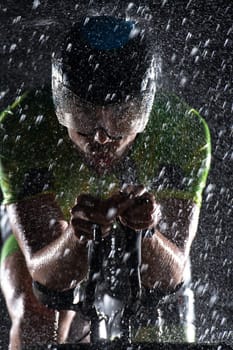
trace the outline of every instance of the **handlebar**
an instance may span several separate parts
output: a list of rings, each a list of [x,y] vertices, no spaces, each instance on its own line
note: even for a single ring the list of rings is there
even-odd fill
[[[126,344],[119,340],[111,342],[100,342],[96,348],[96,344],[71,344],[53,345],[49,345],[45,348],[44,346],[36,346],[30,347],[30,350],[43,350],[47,349],[54,350],[94,350],[98,349],[105,350],[123,350],[127,349],[132,350],[155,350],[153,349],[162,350],[233,350],[233,346],[229,344],[223,342],[219,343],[197,344],[192,344],[170,343],[144,343]]]
[[[116,283],[117,277],[119,248],[121,244],[120,240],[124,239],[124,252],[128,257],[126,262],[127,274],[127,281],[123,282],[128,284],[129,293],[127,293],[127,300],[125,300],[121,314],[120,328],[121,338],[127,341],[130,339],[130,319],[133,314],[135,307],[141,296],[141,281],[140,276],[141,254],[141,241],[142,233],[131,230],[127,230],[127,235],[124,231],[122,236],[117,232],[118,226],[114,225],[111,234],[110,232],[111,257],[107,257],[110,262],[110,276],[108,286],[104,293],[111,295],[113,299],[112,300],[122,300],[122,288],[121,284]],[[91,321],[91,329],[90,333],[91,337],[91,342],[95,342],[98,338],[98,334],[100,317],[100,310],[97,311],[95,302],[96,300],[96,293],[99,285],[104,282],[105,277],[103,271],[104,241],[101,234],[101,228],[97,225],[93,223],[93,240],[89,244],[88,258],[89,266],[87,277],[83,284],[77,288],[76,293],[78,296],[79,302],[77,305],[77,310],[80,309],[84,316],[88,317]],[[108,317],[106,313],[105,317]]]
[[[141,281],[140,276],[141,254],[141,241],[142,233],[131,230],[123,231],[122,227],[118,230],[118,226],[114,225],[112,232],[110,233],[111,247],[110,270],[111,276],[109,284],[103,292],[119,302],[114,304],[117,309],[117,313],[121,312],[120,324],[120,333],[123,341],[128,341],[130,338],[130,319],[141,296]],[[62,292],[52,291],[36,282],[33,283],[34,292],[44,304],[51,308],[58,310],[72,310],[81,312],[83,316],[91,321],[90,337],[91,343],[96,343],[96,339],[99,339],[99,324],[102,317],[103,320],[103,314],[108,319],[108,314],[106,310],[100,309],[97,311],[96,298],[99,291],[98,287],[105,282],[105,278],[103,269],[105,241],[102,237],[100,226],[93,224],[93,240],[89,242],[88,257],[89,266],[86,279],[82,282],[74,289]],[[121,250],[120,259],[122,258],[122,254],[127,255],[126,266],[127,273],[122,278],[124,284],[116,283],[119,258],[119,245],[122,239],[124,243]],[[122,289],[122,285],[128,286]]]

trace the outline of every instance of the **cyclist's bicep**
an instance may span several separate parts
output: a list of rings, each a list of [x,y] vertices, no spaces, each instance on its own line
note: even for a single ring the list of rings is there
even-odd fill
[[[7,205],[7,209],[12,229],[20,246],[23,250],[29,248],[32,253],[42,248],[60,236],[66,223],[61,209],[55,200],[55,196],[52,194],[41,194]]]
[[[166,199],[160,200],[160,204],[161,218],[157,226],[157,230],[174,243],[180,248],[188,252],[196,233],[198,223],[198,219],[200,210],[199,206],[192,201],[185,199],[170,198]]]

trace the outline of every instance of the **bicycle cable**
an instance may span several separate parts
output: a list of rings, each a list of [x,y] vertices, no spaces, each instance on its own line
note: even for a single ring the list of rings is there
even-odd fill
[[[81,341],[87,337],[89,334],[90,336],[91,331],[90,328],[87,332],[86,330],[86,334],[85,332],[77,341],[76,340],[77,344],[81,343]],[[105,317],[103,317],[99,319],[98,322],[99,323],[103,321],[104,319],[105,321]]]

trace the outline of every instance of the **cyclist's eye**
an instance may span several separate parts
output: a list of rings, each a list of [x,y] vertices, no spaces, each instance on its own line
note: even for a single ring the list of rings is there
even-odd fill
[[[83,137],[89,138],[87,137],[93,137],[95,133],[96,132],[84,133],[77,131],[77,134]]]
[[[122,139],[124,135],[113,135],[111,138],[115,140],[121,140]]]

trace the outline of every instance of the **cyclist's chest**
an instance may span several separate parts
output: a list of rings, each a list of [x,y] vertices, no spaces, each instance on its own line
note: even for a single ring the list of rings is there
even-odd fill
[[[87,166],[76,151],[76,152],[70,152],[69,157],[60,157],[54,164],[53,170],[54,182],[54,188],[56,193],[56,197],[62,208],[65,214],[72,207],[75,201],[76,197],[82,193],[88,193],[94,196],[99,196],[103,198],[109,197],[113,192],[118,191],[121,185],[121,181],[118,174],[110,173],[99,176],[95,171]]]
[[[68,218],[70,208],[74,205],[76,197],[82,193],[88,193],[103,198],[107,198],[122,188],[123,184],[142,184],[146,186],[151,182],[151,176],[145,176],[141,178],[140,173],[145,174],[148,169],[143,168],[144,157],[134,158],[133,148],[127,156],[123,157],[113,169],[100,175],[95,172],[93,168],[90,168],[82,158],[77,150],[67,136],[62,136],[57,132],[46,134],[45,132],[40,134],[44,135],[42,139],[37,137],[30,139],[29,142],[21,144],[19,155],[18,153],[16,157],[20,174],[31,172],[33,177],[35,173],[47,173],[46,177],[42,176],[45,180],[49,179],[49,183],[45,183],[40,187],[53,192],[64,213],[66,218]],[[156,176],[156,170],[153,165],[153,177]],[[29,154],[28,149],[34,150]],[[26,144],[26,149],[24,149],[24,144]]]
[[[69,140],[56,139],[49,142],[48,138],[39,141],[35,138],[29,142],[21,142],[19,146],[14,148],[9,156],[9,160],[14,159],[10,162],[14,167],[14,176],[10,180],[17,184],[18,192],[22,193],[22,184],[27,190],[27,194],[34,194],[42,192],[53,192],[67,219],[69,216],[69,211],[74,204],[76,197],[82,193],[86,193],[103,198],[107,198],[121,189],[124,183],[136,184],[137,180],[136,169],[134,162],[129,157],[122,159],[114,169],[103,174],[99,175],[91,168],[86,163],[81,157],[79,153]]]
[[[76,149],[69,150],[69,153],[65,152],[49,162],[54,178],[54,188],[56,193],[56,197],[64,212],[67,213],[74,203],[77,196],[82,193],[88,193],[94,196],[98,196],[102,198],[107,198],[121,189],[124,184],[139,184],[138,171],[137,163],[129,156],[124,157],[114,169],[103,174],[99,175],[83,161]],[[147,187],[148,183],[142,183]]]

